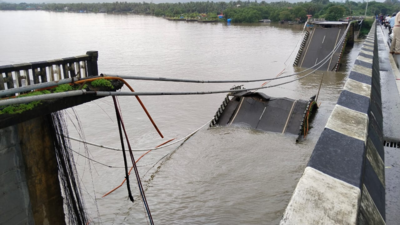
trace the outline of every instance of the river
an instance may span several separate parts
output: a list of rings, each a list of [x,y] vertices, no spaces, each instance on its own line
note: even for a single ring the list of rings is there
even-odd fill
[[[90,50],[99,50],[99,73],[180,78],[208,80],[225,79],[250,79],[273,78],[284,69],[283,76],[295,72],[292,66],[302,35],[302,26],[270,24],[237,25],[176,22],[150,16],[64,13],[36,11],[24,12],[12,12],[0,11],[0,29],[2,33],[0,44],[0,65],[39,61],[81,55]],[[344,57],[341,72],[325,73],[318,101],[321,105],[306,139],[299,144],[295,143],[296,136],[265,132],[260,132],[239,127],[203,128],[181,146],[175,145],[148,153],[137,163],[155,224],[278,224],[317,141],[336,102],[348,73],[361,46],[357,41]],[[133,148],[152,148],[172,138],[180,139],[200,127],[212,118],[224,98],[225,94],[195,96],[164,96],[142,97],[143,102],[165,137],[161,140],[134,97],[119,97],[125,124]],[[106,167],[75,154],[75,159],[86,207],[92,224],[146,224],[146,217],[136,184],[135,177],[131,175],[131,184],[135,199],[133,204],[127,199],[126,185],[105,197],[101,196],[120,184],[124,178],[123,169]],[[65,110],[70,137],[79,137],[98,144],[119,148],[120,144],[112,99],[108,97]],[[279,87],[259,90],[273,97],[285,97],[306,100],[317,93],[321,77],[321,71],[304,79]],[[190,91],[223,90],[231,88],[234,84],[194,84],[162,82],[128,81],[136,91]],[[90,146],[85,149],[82,143],[70,141],[74,150],[104,164],[116,167],[124,166],[121,152]],[[260,82],[243,85],[248,88],[261,86]],[[145,151],[134,154],[137,160]]]

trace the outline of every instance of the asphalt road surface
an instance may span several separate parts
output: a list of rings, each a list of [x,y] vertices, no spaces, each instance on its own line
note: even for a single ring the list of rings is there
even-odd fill
[[[309,40],[308,40],[300,61],[300,67],[304,67],[308,68],[313,66],[324,59],[334,48],[337,44],[342,35],[345,30],[345,27],[341,28],[317,28],[313,30],[313,34],[312,32]],[[333,57],[318,70],[326,70],[330,71],[334,70],[339,59],[340,53],[342,47],[340,46],[336,51]]]

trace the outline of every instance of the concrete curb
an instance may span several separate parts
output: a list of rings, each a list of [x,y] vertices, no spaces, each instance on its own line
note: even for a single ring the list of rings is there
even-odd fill
[[[317,143],[306,168],[296,188],[280,223],[282,225],[297,224],[385,224],[385,175],[382,124],[382,109],[380,83],[378,48],[376,30],[376,23],[374,23],[364,43],[337,103]]]

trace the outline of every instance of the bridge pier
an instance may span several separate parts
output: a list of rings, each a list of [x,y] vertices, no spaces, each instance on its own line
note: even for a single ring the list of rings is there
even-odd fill
[[[347,36],[347,41],[346,45],[351,46],[355,45],[354,44],[355,36],[355,23],[351,23],[350,26]]]
[[[1,139],[0,144],[0,171],[2,171],[0,178],[0,210],[1,208],[0,224],[65,224],[65,218],[63,208],[63,200],[59,183],[57,162],[54,150],[54,141],[50,126],[49,116],[43,116],[19,124],[0,129],[0,135]]]

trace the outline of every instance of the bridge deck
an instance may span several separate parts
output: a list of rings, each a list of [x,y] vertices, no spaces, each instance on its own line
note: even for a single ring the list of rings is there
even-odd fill
[[[305,111],[310,110],[311,106],[310,105],[314,100],[315,96],[308,101],[302,100],[295,100],[287,98],[272,98],[262,93],[254,92],[249,92],[245,93],[238,93],[234,94],[232,99],[227,103],[217,120],[216,124],[223,126],[234,124],[235,125],[241,125],[264,131],[271,131],[273,132],[297,134],[301,135],[303,126],[303,122],[305,119]]]
[[[328,28],[318,27],[313,30],[310,35],[305,46],[305,48],[301,56],[299,66],[308,68],[313,66],[324,59],[334,48],[337,44],[342,35],[346,28],[345,26],[341,27],[336,27]],[[335,70],[337,64],[339,60],[340,54],[343,44],[336,50],[336,51],[331,59],[318,70],[325,70],[330,71]]]

